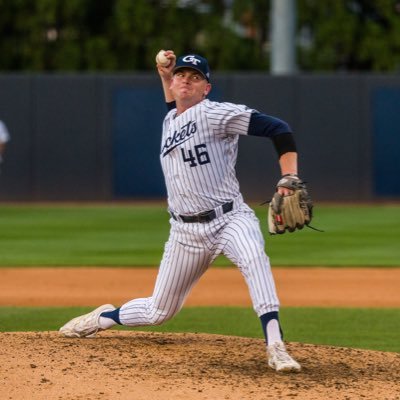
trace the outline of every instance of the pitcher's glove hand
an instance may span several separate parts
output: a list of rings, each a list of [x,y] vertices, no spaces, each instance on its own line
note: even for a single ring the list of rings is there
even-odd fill
[[[309,225],[312,219],[312,209],[313,207],[311,199],[307,191],[305,183],[296,175],[292,174],[287,174],[282,177],[277,184],[276,191],[269,205],[268,216],[268,226],[270,235],[286,233],[286,231],[293,232],[297,229],[302,229],[305,225]],[[278,192],[279,187],[288,188],[292,193],[288,195],[283,195]]]

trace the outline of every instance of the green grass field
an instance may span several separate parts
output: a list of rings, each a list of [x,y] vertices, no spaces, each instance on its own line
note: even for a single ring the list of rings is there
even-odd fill
[[[399,334],[400,330],[400,309],[383,309],[311,308],[307,307],[301,308],[288,307],[281,309],[280,313],[286,341],[320,344],[387,351],[400,352]],[[186,307],[176,317],[161,326],[148,328],[141,327],[135,329],[142,331],[175,332],[199,332],[259,338],[263,337],[259,321],[251,308],[233,307]],[[86,307],[62,308],[58,307],[0,307],[0,331],[37,331],[58,330],[67,320],[92,310]],[[120,327],[125,330],[130,328]]]
[[[51,206],[25,205],[0,205],[0,267],[62,266],[158,266],[169,230],[168,217],[164,205],[133,205],[111,204],[107,205]],[[326,231],[321,233],[309,229],[281,236],[269,236],[266,232],[266,207],[254,207],[262,223],[266,241],[266,248],[274,266],[327,266],[331,267],[370,266],[400,267],[400,253],[398,242],[400,235],[400,206],[395,205],[355,206],[335,206],[321,205],[316,207],[313,225]],[[324,344],[400,352],[400,343],[398,335],[400,328],[400,309],[337,309],[315,308],[283,308],[281,314],[287,340],[319,344]],[[255,337],[262,337],[258,320],[251,309],[215,307],[209,308],[184,308],[177,317],[163,326],[151,329],[161,331],[191,331]],[[0,307],[0,331],[55,330],[67,320],[88,310],[87,308],[54,308]],[[231,265],[230,261],[222,257],[216,261],[215,265]]]
[[[118,205],[96,206],[13,206],[1,205],[0,210],[0,266],[158,266],[169,230],[168,215],[164,206]],[[266,207],[255,207],[256,212],[261,221],[266,240],[266,247],[274,266],[387,266],[396,267],[400,265],[400,247],[397,242],[400,235],[400,206],[389,205],[371,206],[320,206],[316,207],[313,224],[326,232],[320,233],[306,228],[301,232],[275,236],[271,236],[266,232]],[[229,261],[222,257],[216,261],[216,265],[232,265]]]

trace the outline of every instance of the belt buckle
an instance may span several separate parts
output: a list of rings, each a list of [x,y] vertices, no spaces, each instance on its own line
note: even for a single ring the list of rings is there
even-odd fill
[[[198,214],[196,215],[198,222],[209,222],[215,219],[216,215],[215,210],[210,210]]]

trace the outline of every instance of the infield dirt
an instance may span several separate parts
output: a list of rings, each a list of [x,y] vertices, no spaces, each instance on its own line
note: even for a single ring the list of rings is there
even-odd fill
[[[288,343],[287,348],[303,367],[299,374],[278,374],[267,367],[264,342],[260,339],[256,339],[200,334],[177,334],[110,331],[99,333],[96,339],[64,339],[55,332],[0,333],[0,399],[114,400],[199,400],[330,399],[357,400],[361,399],[400,400],[400,354],[296,343]],[[150,294],[157,270],[125,269],[63,268],[17,269],[0,269],[0,305],[97,305],[109,302],[118,304],[131,298]],[[290,269],[278,268],[274,272],[282,305],[316,306],[399,307],[400,270],[396,269]],[[187,305],[250,305],[247,291],[239,272],[234,269],[211,269],[202,279],[188,300]]]

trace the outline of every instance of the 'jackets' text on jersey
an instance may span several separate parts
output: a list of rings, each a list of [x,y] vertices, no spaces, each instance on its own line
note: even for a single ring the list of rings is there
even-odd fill
[[[188,140],[195,134],[197,130],[197,126],[195,121],[190,121],[179,129],[180,130],[175,130],[172,136],[167,137],[162,147],[161,153],[163,157],[165,156],[175,148],[181,144]]]

